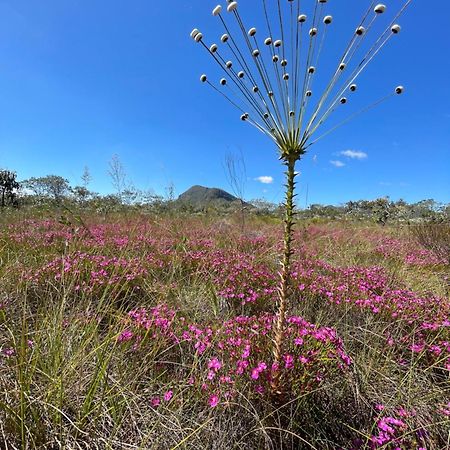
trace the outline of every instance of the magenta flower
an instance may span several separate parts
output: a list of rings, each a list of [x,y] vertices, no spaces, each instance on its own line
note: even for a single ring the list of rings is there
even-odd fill
[[[164,399],[167,403],[168,402],[172,399],[173,395],[173,391],[171,390],[167,391],[164,395]]]
[[[159,397],[153,397],[150,401],[151,406],[155,408],[159,406],[161,402]]]
[[[213,408],[217,406],[219,402],[219,396],[215,394],[214,394],[210,396],[209,401],[209,406]]]

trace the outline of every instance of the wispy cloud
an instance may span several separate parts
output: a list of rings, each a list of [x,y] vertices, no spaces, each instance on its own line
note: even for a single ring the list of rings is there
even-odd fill
[[[347,150],[340,152],[340,155],[353,159],[355,159],[362,160],[367,158],[368,156],[368,154],[364,152],[360,151],[350,150]]]
[[[254,180],[261,182],[259,183],[267,184],[271,184],[275,181],[274,180],[272,176],[261,176],[259,177],[258,177]]]
[[[331,164],[336,167],[339,168],[346,166],[344,165],[346,164],[341,161],[337,160],[331,160],[330,163]]]

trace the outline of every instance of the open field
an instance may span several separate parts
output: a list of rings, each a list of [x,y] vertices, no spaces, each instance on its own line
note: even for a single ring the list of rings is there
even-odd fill
[[[250,218],[243,233],[231,219],[167,215],[158,218],[123,214],[106,219],[95,216],[61,223],[53,217],[31,217],[19,212],[0,224],[0,448],[207,449],[444,449],[450,446],[450,334],[449,267],[440,245],[421,245],[407,227],[382,227],[368,223],[336,222],[298,222],[295,234],[289,314],[283,337],[282,394],[271,394],[272,339],[281,247],[281,224],[275,219]]]

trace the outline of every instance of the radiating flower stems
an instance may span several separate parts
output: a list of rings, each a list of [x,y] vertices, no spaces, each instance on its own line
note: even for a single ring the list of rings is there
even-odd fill
[[[385,5],[372,0],[358,25],[354,30],[342,56],[338,61],[333,72],[314,105],[309,104],[314,97],[312,88],[328,29],[335,20],[325,11],[328,0],[316,0],[312,6],[311,20],[301,10],[303,3],[299,0],[288,0],[285,8],[280,0],[262,0],[262,6],[268,34],[261,36],[256,27],[247,28],[240,14],[237,1],[227,0],[227,7],[217,5],[211,13],[219,19],[225,33],[219,38],[224,47],[220,49],[217,44],[206,45],[202,34],[197,28],[192,31],[191,36],[194,41],[201,44],[220,67],[225,76],[219,80],[220,87],[214,86],[203,74],[200,80],[218,92],[241,113],[241,120],[249,123],[275,142],[279,151],[279,158],[286,167],[285,208],[283,247],[278,294],[277,315],[273,337],[273,377],[271,385],[274,393],[282,393],[280,369],[282,362],[284,332],[290,292],[290,277],[293,236],[295,221],[295,166],[309,147],[330,133],[359,115],[387,100],[393,95],[402,94],[405,88],[398,86],[392,94],[385,96],[357,112],[352,114],[317,137],[313,136],[336,110],[350,102],[351,98],[346,96],[359,91],[356,82],[360,75],[391,39],[402,30],[396,22],[413,0],[405,0],[397,13],[358,63],[354,65],[354,58],[372,30],[373,25],[387,9]],[[235,20],[239,36],[232,35],[232,28],[225,18],[227,14]]]

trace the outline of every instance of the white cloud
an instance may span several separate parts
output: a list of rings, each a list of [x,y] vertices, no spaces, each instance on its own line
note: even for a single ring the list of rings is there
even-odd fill
[[[339,168],[344,167],[345,165],[342,161],[336,160],[331,160],[330,163],[336,167]]]
[[[365,159],[368,157],[367,153],[361,151],[349,150],[345,150],[347,151],[342,151],[340,154],[347,157],[352,159],[356,159],[360,160]]]
[[[259,176],[261,177],[257,177],[255,180],[260,182],[264,184],[271,184],[275,181],[274,180],[272,176]]]

